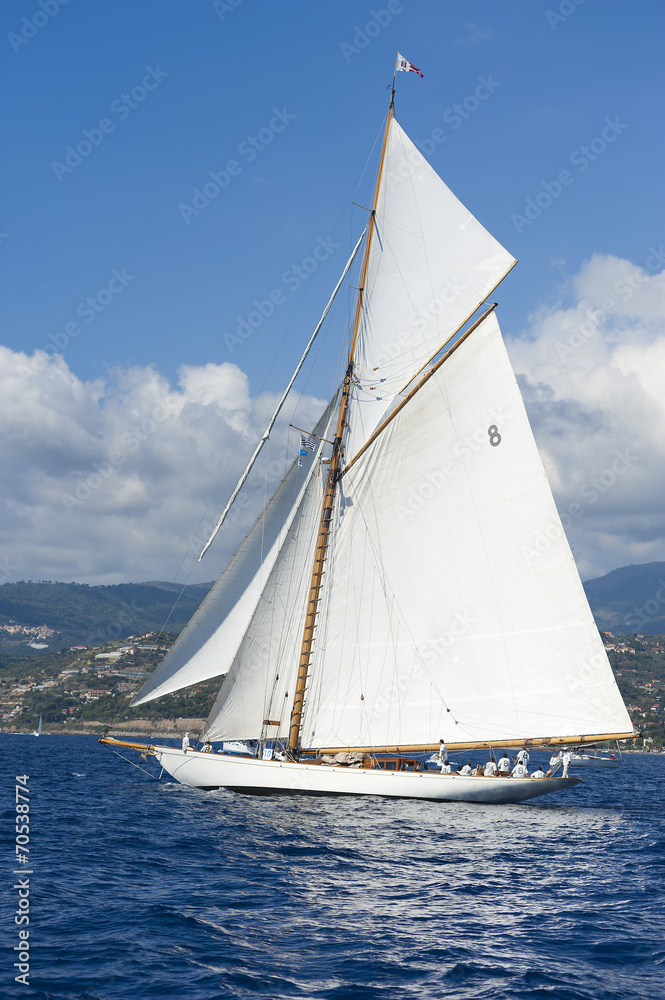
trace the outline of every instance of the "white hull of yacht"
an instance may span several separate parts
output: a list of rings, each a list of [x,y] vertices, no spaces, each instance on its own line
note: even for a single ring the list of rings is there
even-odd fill
[[[401,772],[310,763],[279,762],[229,756],[224,754],[182,750],[170,747],[154,746],[154,753],[161,766],[180,783],[209,790],[221,787],[248,794],[363,795],[387,797],[503,804],[520,802],[580,784],[580,778],[501,778],[449,775],[438,772]]]

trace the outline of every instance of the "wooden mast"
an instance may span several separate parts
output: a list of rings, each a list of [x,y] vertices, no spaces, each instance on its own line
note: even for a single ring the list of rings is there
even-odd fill
[[[342,387],[337,427],[327,475],[306,609],[306,613],[297,678],[291,715],[288,747],[293,755],[297,752],[300,735],[301,721],[321,588],[336,489],[341,473],[341,465],[343,457],[342,441],[348,410],[355,351],[361,315],[370,252],[375,225],[375,216],[384,164],[390,125],[394,113],[395,71],[391,90],[391,94],[372,206],[349,356],[349,360]]]

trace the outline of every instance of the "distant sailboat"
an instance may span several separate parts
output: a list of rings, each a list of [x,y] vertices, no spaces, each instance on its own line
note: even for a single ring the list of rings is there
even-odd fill
[[[40,736],[42,732],[42,716],[41,714],[39,720],[38,729],[31,734],[36,737]]]
[[[614,769],[620,767],[621,759],[613,754],[609,756],[593,753],[585,754],[576,752],[572,752],[570,756],[570,766],[579,767],[598,767]],[[550,767],[558,767],[562,762],[562,758],[561,754],[555,754],[550,759]]]
[[[492,306],[463,333],[468,321],[516,263],[448,189],[394,119],[394,80],[364,252],[346,373],[320,424],[303,437],[301,453],[200,607],[132,704],[139,705],[207,678],[227,675],[200,739],[218,742],[248,741],[253,756],[132,743],[104,736],[101,743],[153,755],[166,771],[187,785],[258,793],[343,794],[504,803],[517,802],[576,785],[578,778],[478,777],[422,770],[420,755],[437,748],[442,737],[451,751],[526,746],[574,745],[636,736],[615,682],[563,531]],[[218,531],[279,411],[279,406],[204,550]],[[525,555],[542,535],[551,540],[535,561]]]

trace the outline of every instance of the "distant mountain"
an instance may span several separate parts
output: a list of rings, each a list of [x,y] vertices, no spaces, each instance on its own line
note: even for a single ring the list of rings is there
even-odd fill
[[[616,634],[629,634],[658,635],[665,634],[665,561],[619,567],[604,576],[584,583],[584,588],[598,627]]]
[[[0,584],[0,652],[11,655],[23,655],[34,651],[28,643],[45,644],[50,649],[79,644],[87,646],[163,628],[170,632],[180,632],[213,584],[209,583],[185,586],[164,581],[151,581],[146,583],[109,586],[91,586],[73,583],[29,582]],[[598,628],[618,634],[665,635],[665,562],[655,562],[619,568],[600,578],[587,581],[584,586]],[[45,625],[56,633],[46,638],[36,638],[25,632],[11,633],[4,628],[11,621],[27,629]]]
[[[179,631],[187,622],[210,588],[211,584],[188,585],[175,603],[183,586],[164,582],[102,586],[45,582],[19,582],[0,585],[0,648],[5,652],[29,652],[30,635],[9,632],[4,627],[11,621],[27,628],[45,625],[57,634],[43,640],[49,647],[80,644],[89,646],[113,639],[164,628],[169,631]]]

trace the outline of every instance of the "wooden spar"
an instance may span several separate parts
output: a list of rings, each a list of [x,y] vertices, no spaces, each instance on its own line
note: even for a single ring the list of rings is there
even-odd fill
[[[495,302],[463,335],[438,361],[423,377],[413,389],[401,401],[391,412],[389,416],[384,420],[345,467],[342,476],[346,474],[355,463],[370,446],[373,442],[393,420],[401,410],[429,379],[486,318],[498,306]]]
[[[102,744],[112,746],[121,746],[145,752],[152,752],[154,749],[154,745],[143,744],[134,742],[117,740],[111,737],[102,737],[97,741]]]
[[[642,733],[637,732],[623,733],[562,736],[560,737],[540,737],[524,739],[485,741],[454,742],[445,744],[448,751],[542,746],[573,745],[624,739],[638,739]],[[439,743],[431,744],[376,746],[304,748],[302,753],[316,753],[333,755],[341,752],[358,753],[416,753],[439,750]]]
[[[326,484],[322,505],[307,603],[301,650],[291,715],[288,747],[294,754],[298,748],[305,692],[311,656],[323,574],[337,482],[341,474],[342,450],[342,440],[347,416],[356,345],[362,310],[362,305],[370,252],[375,226],[375,216],[384,164],[390,125],[394,110],[395,81],[394,77],[374,194],[363,263],[348,364],[342,387],[337,427],[327,475]]]

